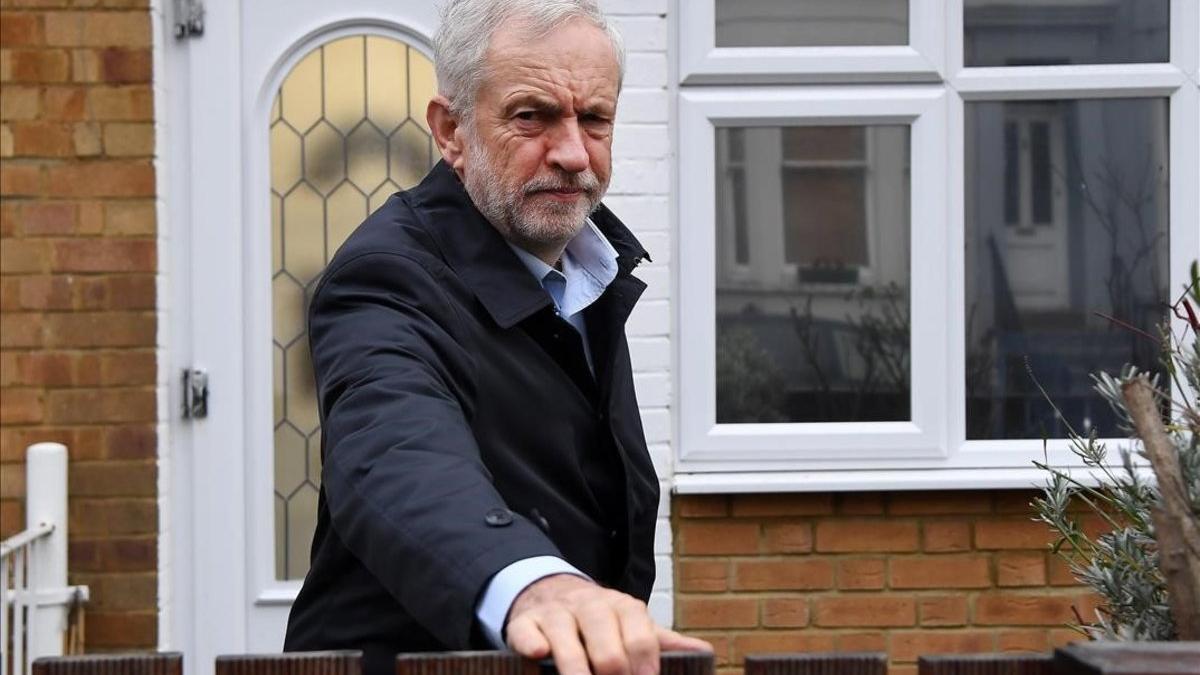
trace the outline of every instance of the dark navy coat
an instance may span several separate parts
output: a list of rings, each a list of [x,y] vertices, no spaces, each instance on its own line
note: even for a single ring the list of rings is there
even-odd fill
[[[659,490],[647,450],[634,391],[624,323],[646,285],[630,273],[647,254],[625,226],[603,206],[592,217],[618,253],[619,275],[584,314],[596,372],[589,371],[579,334],[553,312],[552,299],[475,207],[452,169],[440,162],[417,188],[393,196],[349,237],[330,263],[313,295],[308,322],[322,423],[324,464],[311,568],[290,614],[286,650],[363,649],[368,673],[392,673],[395,652],[487,648],[476,627],[473,608],[490,577],[510,563],[531,556],[558,555],[603,584],[646,600],[654,578],[652,549]]]

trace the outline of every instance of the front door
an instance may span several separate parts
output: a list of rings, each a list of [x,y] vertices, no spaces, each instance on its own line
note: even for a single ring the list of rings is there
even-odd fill
[[[434,0],[354,0],[247,0],[209,4],[202,36],[169,40],[159,92],[165,92],[167,141],[162,153],[168,178],[166,232],[172,256],[164,264],[170,293],[163,298],[170,334],[166,375],[173,379],[187,367],[206,371],[209,391],[206,417],[187,419],[173,414],[163,469],[170,482],[164,488],[163,647],[185,650],[189,673],[208,673],[217,654],[280,651],[289,608],[306,572],[320,477],[319,427],[304,318],[309,295],[325,264],[352,229],[393,192],[414,185],[438,157],[424,120],[425,105],[436,89],[429,47],[437,18]]]

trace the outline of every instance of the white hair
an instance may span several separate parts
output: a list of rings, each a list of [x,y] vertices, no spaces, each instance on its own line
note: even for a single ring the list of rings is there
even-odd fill
[[[521,28],[529,32],[533,38],[544,36],[555,28],[573,19],[582,18],[604,31],[611,42],[618,62],[618,91],[625,71],[625,52],[621,36],[601,11],[594,0],[447,0],[441,14],[441,22],[434,39],[435,65],[439,92],[449,100],[451,112],[463,118],[468,124],[478,89],[486,75],[486,59],[488,48],[498,27],[510,20],[519,20]]]

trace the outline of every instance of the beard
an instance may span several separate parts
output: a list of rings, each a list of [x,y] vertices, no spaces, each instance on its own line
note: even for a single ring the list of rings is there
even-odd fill
[[[464,172],[464,186],[478,210],[512,243],[531,251],[562,248],[582,230],[589,215],[599,206],[608,186],[607,181],[602,182],[590,168],[578,173],[555,170],[547,174],[538,175],[523,183],[505,180],[503,170],[494,154],[469,131],[466,135],[468,155],[475,169]],[[579,190],[577,197],[567,202],[541,193],[553,190]]]

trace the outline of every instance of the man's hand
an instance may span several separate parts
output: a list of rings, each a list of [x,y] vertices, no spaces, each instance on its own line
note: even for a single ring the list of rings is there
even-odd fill
[[[687,637],[655,625],[644,603],[618,591],[604,588],[584,578],[565,574],[546,577],[525,588],[514,601],[507,621],[506,640],[511,649],[525,657],[539,659],[552,656],[560,675],[658,675],[660,651],[712,651],[712,646],[703,640]]]

